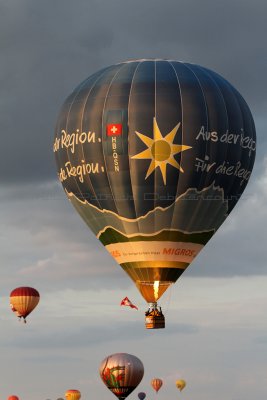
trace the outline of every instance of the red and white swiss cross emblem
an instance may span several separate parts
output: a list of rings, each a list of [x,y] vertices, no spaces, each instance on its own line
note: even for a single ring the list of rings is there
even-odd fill
[[[122,124],[107,124],[106,130],[107,136],[117,136],[122,134]]]

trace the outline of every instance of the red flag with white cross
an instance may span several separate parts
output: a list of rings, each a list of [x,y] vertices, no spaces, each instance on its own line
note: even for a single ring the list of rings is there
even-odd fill
[[[138,307],[131,302],[128,298],[129,297],[125,297],[121,302],[121,306],[128,306],[132,308],[136,308],[134,309],[138,310]]]
[[[106,129],[107,136],[118,136],[122,134],[122,124],[107,124]]]

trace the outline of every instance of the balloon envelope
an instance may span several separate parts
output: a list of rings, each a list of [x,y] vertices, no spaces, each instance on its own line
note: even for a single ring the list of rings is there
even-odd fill
[[[59,178],[69,199],[78,212],[112,256],[132,279],[147,302],[156,302],[170,285],[176,281],[210,239],[229,214],[239,199],[247,184],[254,164],[256,140],[253,118],[245,101],[236,89],[217,73],[198,65],[168,60],[134,60],[113,65],[95,73],[79,85],[65,101],[58,118],[53,149],[57,160]]]
[[[125,353],[117,353],[109,356],[104,359],[101,364],[99,370],[100,376],[102,380],[111,392],[121,400],[124,399],[138,386],[142,379],[144,374],[144,367],[140,359],[133,355]]]
[[[159,378],[154,378],[153,380],[152,378],[151,384],[152,388],[157,392],[159,391],[163,384],[163,381]]]
[[[16,313],[17,316],[25,318],[32,312],[39,302],[40,297],[39,293],[36,289],[29,287],[19,287],[15,289],[10,293],[10,304],[12,311]]]
[[[144,400],[146,397],[146,393],[142,392],[140,392],[139,394],[138,392],[138,397],[140,400]]]
[[[8,400],[19,400],[19,397],[18,397],[14,395],[10,396],[9,395]]]
[[[181,391],[185,388],[186,384],[186,381],[182,379],[180,379],[176,381],[176,387]]]
[[[67,390],[65,394],[66,400],[79,400],[81,398],[81,394],[79,390],[73,389],[69,389],[71,390]]]

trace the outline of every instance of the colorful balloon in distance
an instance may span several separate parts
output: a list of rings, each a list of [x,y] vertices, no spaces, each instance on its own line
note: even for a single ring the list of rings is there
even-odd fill
[[[8,400],[19,400],[19,397],[18,397],[14,395],[10,396],[9,395]]]
[[[227,81],[215,72],[198,65],[170,60],[150,59],[140,59],[115,64],[96,72],[76,87],[64,103],[58,117],[53,148],[58,166],[58,175],[67,196],[80,215],[116,261],[131,278],[146,301],[154,307],[163,294],[182,274],[212,237],[236,205],[249,180],[255,159],[256,137],[253,118],[247,104],[239,92]]]
[[[176,379],[176,387],[181,391],[185,388],[186,384],[186,381],[182,379],[178,379],[177,381]]]
[[[17,315],[19,319],[23,318],[23,319],[26,324],[26,318],[35,308],[39,302],[40,298],[39,292],[35,289],[31,287],[19,287],[15,289],[10,293],[10,306],[12,311]]]
[[[66,391],[65,396],[66,400],[79,400],[81,397],[81,392],[79,390],[73,389],[71,389]]]
[[[146,393],[142,392],[140,392],[139,394],[138,392],[138,397],[140,400],[144,400],[146,397]]]
[[[151,380],[151,385],[153,389],[157,392],[159,391],[163,384],[163,381],[159,378],[155,378]]]
[[[117,353],[106,357],[101,363],[99,370],[100,376],[102,380],[109,390],[120,400],[127,398],[136,388],[142,380],[144,373],[144,368],[143,364],[140,359],[133,355],[126,353]]]

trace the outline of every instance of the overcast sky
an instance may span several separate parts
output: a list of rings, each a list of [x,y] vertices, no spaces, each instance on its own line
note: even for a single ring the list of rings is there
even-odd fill
[[[161,377],[165,382],[157,398],[166,400],[181,397],[185,400],[246,400],[267,398],[267,245],[267,179],[266,100],[267,76],[266,24],[267,0],[200,0],[0,0],[0,122],[1,134],[0,157],[0,221],[0,295],[0,400],[16,393],[22,400],[56,400],[72,387],[82,392],[82,400],[115,398],[100,381],[97,368],[104,357],[115,352],[127,352],[137,355],[145,365],[145,376],[139,387],[128,399],[135,399],[139,391],[146,391],[148,400],[156,397],[149,385],[153,377]],[[69,93],[85,78],[101,68],[129,58],[169,58],[196,63],[217,71],[232,83],[246,99],[254,116],[258,140],[258,151],[253,174],[242,199],[216,235],[162,301],[166,314],[166,329],[154,332],[146,331],[143,324],[145,304],[135,287],[94,237],[67,200],[57,178],[52,146],[56,119],[61,105]],[[9,307],[9,294],[12,289],[23,285],[33,286],[41,292],[40,306],[30,315],[26,326],[17,322]],[[139,311],[120,308],[119,303],[126,295],[139,306]],[[184,378],[188,384],[181,396],[174,385],[176,378]]]

